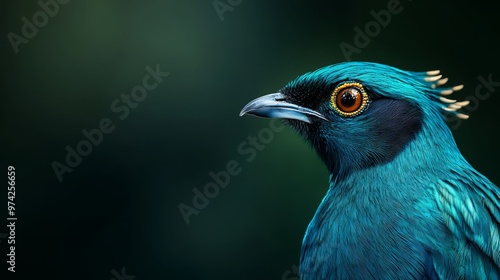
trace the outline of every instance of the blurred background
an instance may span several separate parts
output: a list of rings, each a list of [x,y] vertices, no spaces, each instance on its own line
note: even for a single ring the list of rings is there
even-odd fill
[[[240,110],[251,99],[275,91],[300,74],[347,59],[339,46],[343,43],[358,48],[349,59],[378,62],[413,71],[441,70],[451,85],[465,84],[465,89],[456,95],[458,99],[475,98],[475,87],[481,84],[479,77],[500,81],[497,12],[481,2],[431,1],[292,1],[203,0],[199,1],[96,1],[10,1],[4,1],[2,12],[1,113],[0,126],[2,135],[0,155],[1,168],[16,167],[16,276],[62,279],[296,279],[302,237],[309,222],[327,189],[328,173],[310,146],[289,129],[278,131],[268,120],[237,116]],[[479,100],[465,110],[472,118],[459,124],[450,122],[459,148],[473,166],[499,186],[498,107],[500,87],[490,87]],[[216,182],[208,173],[226,171],[228,163],[235,174],[212,198],[196,200],[201,209],[191,208],[188,225],[178,206],[193,207],[194,189],[203,191],[205,185]],[[362,30],[374,19],[373,13],[388,9],[388,4],[400,7],[385,26],[373,30],[366,46],[355,45],[356,27]],[[86,137],[82,131],[96,131],[104,120],[107,131],[97,145],[85,146]],[[6,272],[7,239],[0,234],[0,256],[2,273]],[[151,71],[162,72],[148,81],[157,87],[144,93],[139,86]],[[70,156],[73,168],[66,161],[68,149],[84,151],[81,160]],[[0,197],[5,206],[7,191],[5,180]],[[253,136],[259,141],[259,149],[249,143]],[[2,225],[7,215],[6,209],[0,209]],[[7,227],[1,226],[0,233],[7,233]],[[127,98],[133,91],[137,100]],[[4,279],[14,279],[11,272]]]

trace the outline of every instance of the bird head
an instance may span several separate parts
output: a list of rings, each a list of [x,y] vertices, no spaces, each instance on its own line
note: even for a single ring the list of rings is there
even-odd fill
[[[447,87],[439,87],[448,82],[437,71],[411,72],[380,64],[363,62],[346,62],[325,67],[298,77],[276,93],[263,96],[250,102],[242,109],[240,116],[247,114],[269,118],[281,118],[287,124],[304,136],[315,149],[333,175],[345,175],[353,171],[386,163],[392,160],[424,131],[436,140],[455,146],[453,139],[445,121],[447,115],[464,119],[469,117],[455,111],[468,104],[468,102],[459,102],[443,97],[463,88],[463,86]],[[432,146],[434,142],[430,141],[427,145]]]

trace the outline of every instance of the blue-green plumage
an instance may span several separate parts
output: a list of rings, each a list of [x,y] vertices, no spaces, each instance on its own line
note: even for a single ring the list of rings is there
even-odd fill
[[[457,102],[444,97],[462,87],[440,87],[447,81],[437,76],[437,71],[422,72],[410,72],[375,63],[349,62],[329,66],[301,76],[284,87],[279,93],[262,97],[251,102],[242,110],[242,114],[282,118],[309,141],[325,163],[331,175],[328,190],[305,234],[302,247],[300,269],[301,279],[500,279],[500,192],[497,187],[468,164],[459,151],[445,122],[445,116],[467,117],[457,112],[467,102]]]

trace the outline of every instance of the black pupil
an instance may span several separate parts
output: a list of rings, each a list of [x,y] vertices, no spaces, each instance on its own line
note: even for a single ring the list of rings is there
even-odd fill
[[[351,89],[343,93],[341,97],[341,102],[343,106],[347,107],[351,107],[355,104],[356,100],[356,91]]]

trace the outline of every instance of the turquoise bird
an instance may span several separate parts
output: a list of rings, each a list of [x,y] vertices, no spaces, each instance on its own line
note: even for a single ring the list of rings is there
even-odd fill
[[[439,71],[411,72],[380,64],[363,62],[346,62],[325,67],[299,77],[275,93],[253,100],[244,107],[240,114],[281,119],[305,138],[314,148],[330,172],[329,188],[307,229],[303,241],[300,259],[300,279],[500,279],[500,190],[489,180],[473,168],[461,154],[446,123],[446,118],[453,117],[465,119],[469,116],[456,111],[467,105],[468,101],[458,102],[445,97],[464,86],[444,87],[447,79],[439,75]]]

